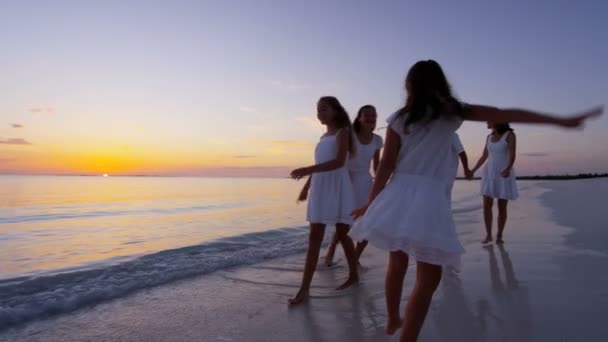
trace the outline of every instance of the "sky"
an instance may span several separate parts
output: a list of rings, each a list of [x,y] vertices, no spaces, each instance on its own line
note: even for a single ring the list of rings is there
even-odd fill
[[[378,108],[380,123],[405,102],[404,78],[411,65],[420,59],[435,59],[442,65],[455,92],[461,101],[505,107],[522,107],[564,115],[608,102],[608,2],[602,1],[322,1],[238,0],[218,1],[0,1],[0,174],[73,174],[221,176],[286,176],[291,168],[312,164],[314,147],[325,128],[316,120],[316,101],[322,95],[335,95],[353,116],[361,105],[373,104]],[[608,117],[589,122],[584,131],[567,131],[552,127],[514,125],[518,140],[517,170],[519,175],[591,172],[608,172]],[[471,160],[478,159],[488,133],[485,123],[465,123],[458,132]]]

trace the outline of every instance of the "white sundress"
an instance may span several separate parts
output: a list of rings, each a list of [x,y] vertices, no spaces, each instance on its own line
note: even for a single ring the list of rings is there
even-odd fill
[[[370,166],[376,152],[382,148],[383,144],[382,138],[378,134],[374,134],[371,142],[367,144],[361,143],[356,135],[354,137],[356,152],[354,157],[348,160],[348,169],[354,192],[355,208],[358,208],[368,203],[369,196],[373,183],[373,179],[370,173]]]
[[[307,221],[311,223],[319,223],[333,226],[338,223],[348,224],[352,224],[353,220],[350,213],[355,209],[353,189],[348,172],[347,163],[340,168],[325,172],[314,173],[311,178],[311,182],[307,208]],[[315,149],[315,164],[320,164],[335,159],[338,151],[337,135],[323,135]]]
[[[516,181],[516,176],[515,172],[512,168],[509,177],[504,177],[500,174],[509,165],[509,158],[507,136],[512,133],[506,131],[497,142],[491,142],[491,136],[487,137],[486,146],[488,153],[488,157],[482,173],[481,188],[480,193],[484,196],[501,199],[514,200],[518,198],[518,191]]]
[[[438,119],[426,124],[411,124],[406,135],[403,127],[405,115],[393,115],[387,120],[391,129],[398,133],[401,141],[396,168],[390,180],[382,191],[370,205],[365,215],[355,222],[350,233],[351,237],[357,241],[366,240],[378,248],[389,251],[403,251],[417,261],[438,265],[449,266],[459,269],[461,256],[465,251],[458,239],[450,207],[447,189],[453,180],[452,168],[450,164],[454,133],[462,123],[462,118]]]

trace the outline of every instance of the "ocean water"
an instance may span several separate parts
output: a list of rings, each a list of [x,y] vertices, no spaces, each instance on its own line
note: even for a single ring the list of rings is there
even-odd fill
[[[229,267],[248,264],[305,251],[307,242],[306,203],[297,204],[295,200],[303,183],[287,179],[118,177],[14,176],[0,176],[0,330],[33,319],[72,311],[87,305],[123,296],[138,290],[204,274]],[[456,219],[480,209],[477,182],[458,182],[454,185],[453,206]]]

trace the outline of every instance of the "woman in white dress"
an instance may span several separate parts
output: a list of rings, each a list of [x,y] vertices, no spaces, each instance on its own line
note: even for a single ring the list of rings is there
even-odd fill
[[[515,172],[513,168],[516,157],[516,138],[515,134],[508,123],[494,123],[488,122],[488,128],[492,129],[492,133],[487,137],[485,147],[481,157],[472,171],[474,174],[485,162],[486,164],[482,172],[481,189],[481,194],[483,197],[483,207],[486,236],[482,242],[483,244],[493,241],[492,232],[493,215],[492,210],[494,198],[498,200],[498,229],[496,237],[496,244],[503,244],[503,234],[507,219],[507,207],[508,201],[517,199],[518,195]]]
[[[361,218],[354,223],[350,235],[357,241],[368,240],[370,244],[390,252],[385,286],[387,307],[386,333],[392,334],[402,326],[401,341],[416,341],[422,327],[434,293],[441,279],[443,265],[459,267],[460,257],[464,250],[457,237],[450,207],[447,189],[453,180],[450,158],[452,151],[453,135],[464,120],[504,122],[548,123],[570,127],[578,127],[586,118],[599,115],[604,111],[601,107],[571,118],[556,118],[524,110],[503,110],[487,106],[465,105],[455,100],[443,71],[437,62],[430,60],[417,62],[410,70],[406,78],[407,101],[404,107],[390,117],[381,161],[367,205],[354,211],[353,216]],[[409,297],[404,320],[400,318],[399,309],[404,278],[410,256],[416,260],[416,283]]]
[[[327,127],[327,131],[321,138],[315,149],[315,165],[294,170],[291,174],[292,179],[300,179],[310,175],[298,198],[300,201],[308,199],[307,212],[307,220],[310,224],[310,233],[306,259],[301,286],[296,296],[289,300],[290,304],[297,304],[309,298],[309,291],[313,276],[317,265],[326,225],[335,226],[337,238],[342,244],[349,267],[349,276],[345,283],[336,289],[343,289],[358,282],[358,274],[354,244],[348,234],[353,218],[349,215],[354,208],[354,194],[346,164],[349,157],[355,155],[350,119],[344,108],[335,97],[324,96],[317,103],[317,116],[320,122]]]
[[[376,108],[371,105],[365,105],[359,109],[357,116],[353,123],[353,128],[355,132],[353,141],[356,147],[356,155],[348,161],[348,168],[351,181],[353,185],[355,202],[355,208],[358,208],[366,204],[370,194],[373,181],[373,179],[369,169],[373,168],[374,175],[379,165],[380,151],[383,145],[382,137],[373,133],[376,128],[377,118]],[[334,234],[325,258],[325,264],[330,267],[333,263],[333,259],[338,242],[337,235]],[[367,244],[367,241],[362,241],[357,243],[356,250],[357,263]]]

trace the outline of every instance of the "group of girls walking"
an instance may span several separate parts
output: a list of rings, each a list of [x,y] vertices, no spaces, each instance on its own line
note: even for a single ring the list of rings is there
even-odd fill
[[[440,65],[431,59],[414,63],[405,79],[406,105],[388,117],[385,140],[374,134],[377,115],[375,108],[369,104],[361,108],[352,124],[345,109],[334,96],[321,97],[317,103],[317,118],[327,129],[315,148],[315,165],[292,170],[291,177],[297,179],[309,177],[298,199],[307,201],[307,219],[310,224],[309,242],[301,285],[296,295],[288,301],[293,305],[308,299],[311,284],[318,261],[326,226],[336,226],[325,260],[331,266],[336,245],[341,243],[349,268],[348,279],[336,289],[344,289],[359,282],[358,261],[368,242],[378,248],[390,252],[385,284],[387,317],[385,332],[391,335],[401,328],[400,341],[416,341],[445,266],[459,268],[464,249],[458,239],[451,209],[451,190],[460,158],[466,178],[472,178],[483,164],[481,191],[483,197],[486,232],[484,243],[492,242],[492,206],[495,198],[498,203],[498,229],[495,243],[502,243],[507,214],[507,202],[518,197],[513,166],[515,161],[516,137],[508,123],[549,124],[570,128],[580,127],[585,120],[602,114],[603,106],[565,118],[521,109],[505,109],[465,103],[456,99]],[[456,133],[463,121],[486,121],[492,131],[487,140],[482,156],[473,168],[469,169],[467,157]],[[410,259],[416,262],[416,281],[408,300],[403,318],[399,312],[404,278]],[[371,168],[375,174],[372,180]]]

